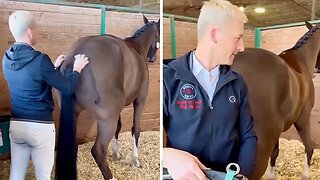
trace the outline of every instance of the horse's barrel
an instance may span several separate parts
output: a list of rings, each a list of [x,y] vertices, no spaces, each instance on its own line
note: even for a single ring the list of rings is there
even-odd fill
[[[8,115],[0,115],[0,159],[7,159],[10,153],[10,147],[9,132],[10,116]]]

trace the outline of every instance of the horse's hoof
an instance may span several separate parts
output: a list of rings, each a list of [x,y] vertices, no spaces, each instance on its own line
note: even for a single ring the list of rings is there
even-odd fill
[[[276,178],[276,171],[275,167],[271,167],[269,164],[266,172],[266,175],[268,180],[275,180]]]
[[[267,180],[276,180],[276,178],[274,177],[268,177]]]
[[[275,180],[276,179],[275,174],[267,174],[267,179],[270,180]]]
[[[276,177],[275,176],[271,176],[267,175],[266,179],[269,180],[276,180]]]
[[[140,167],[140,163],[139,160],[132,160],[131,165],[133,167]]]
[[[120,158],[120,153],[112,153],[112,156],[113,160],[119,160]]]
[[[301,180],[309,180],[309,176],[303,175],[302,174]]]

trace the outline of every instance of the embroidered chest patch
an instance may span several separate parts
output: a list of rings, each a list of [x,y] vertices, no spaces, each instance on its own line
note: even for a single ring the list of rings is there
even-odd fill
[[[180,89],[180,94],[182,97],[183,98],[188,100],[193,99],[196,97],[196,91],[195,87],[191,84],[184,84]]]

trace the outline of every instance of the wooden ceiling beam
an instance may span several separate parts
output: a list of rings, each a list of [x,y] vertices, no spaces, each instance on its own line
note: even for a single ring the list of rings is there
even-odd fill
[[[163,0],[163,7],[164,9],[173,8],[178,7],[176,8],[183,6],[187,7],[202,6],[203,2],[202,0]]]
[[[311,20],[311,9],[308,8],[304,6],[295,0],[293,0],[291,1],[295,3],[293,4],[295,4],[299,7],[300,7],[301,10],[305,12],[304,13],[308,14]],[[316,19],[320,18],[318,17],[320,16],[315,16]]]

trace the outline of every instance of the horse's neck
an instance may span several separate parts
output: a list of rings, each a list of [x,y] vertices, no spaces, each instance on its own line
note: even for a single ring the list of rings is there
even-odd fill
[[[139,36],[133,39],[134,42],[137,50],[141,55],[146,58],[147,56],[147,54],[152,42],[152,39],[154,31],[152,27],[150,27],[147,31],[143,33]]]
[[[313,45],[315,44],[310,42],[305,44],[301,47],[295,50],[294,51],[295,55],[297,56],[299,60],[303,62],[307,68],[309,73],[311,73],[310,74],[312,78],[313,74],[317,58],[319,51],[320,46],[319,46],[317,42],[317,46]]]

